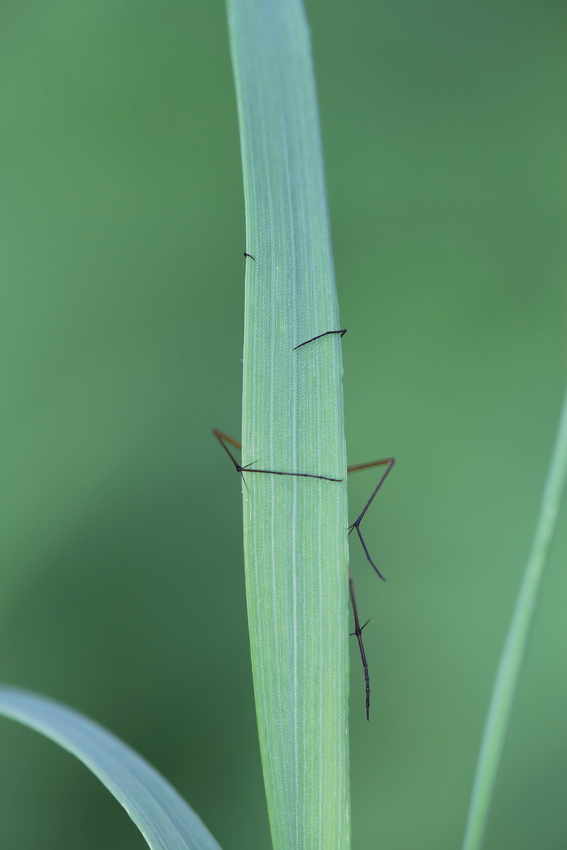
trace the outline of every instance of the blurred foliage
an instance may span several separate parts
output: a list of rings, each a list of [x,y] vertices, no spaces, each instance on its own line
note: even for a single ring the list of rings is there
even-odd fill
[[[59,698],[108,726],[159,768],[194,806],[226,850],[270,846],[254,716],[244,595],[239,483],[209,431],[213,425],[239,435],[244,257],[244,218],[238,134],[223,3],[133,0],[7,0],[0,9],[2,324],[0,606],[0,679]],[[342,325],[349,462],[396,455],[396,471],[366,519],[365,535],[389,581],[381,586],[353,540],[351,558],[365,631],[372,686],[371,724],[364,719],[364,680],[353,642],[352,711],[353,847],[435,850],[459,846],[489,693],[532,535],[567,372],[565,273],[565,6],[555,0],[476,3],[307,0],[317,72]],[[567,688],[564,672],[567,529],[563,512],[508,739],[486,846],[557,850],[566,846]],[[0,722],[0,817],[3,847],[19,848],[142,848],[145,843],[108,793],[72,758],[28,730]],[[373,487],[372,472],[350,482],[353,515]]]

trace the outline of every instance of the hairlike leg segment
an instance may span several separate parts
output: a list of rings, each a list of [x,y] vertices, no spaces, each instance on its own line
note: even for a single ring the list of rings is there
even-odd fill
[[[366,716],[369,721],[370,695],[370,684],[368,666],[362,639],[362,631],[370,620],[367,620],[362,627],[360,625],[354,590],[354,581],[349,568],[349,589],[355,624],[355,631],[350,635],[357,637],[360,652],[364,670],[366,689]]]
[[[396,462],[394,458],[389,458],[381,460],[353,466],[347,468],[347,472],[349,473],[373,467],[386,465],[387,467],[363,510],[357,519],[348,529],[349,535],[355,528],[358,535],[368,560],[379,577],[384,580],[386,579],[380,572],[374,563],[369,553],[360,530],[360,524],[374,498],[384,482]]]

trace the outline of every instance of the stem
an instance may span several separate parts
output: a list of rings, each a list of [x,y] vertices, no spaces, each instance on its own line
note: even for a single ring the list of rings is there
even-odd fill
[[[567,396],[566,392],[554,450],[546,482],[531,552],[528,561],[496,677],[485,727],[476,771],[463,846],[463,850],[479,850],[482,844],[500,761],[531,625],[535,611],[540,586],[567,476]]]

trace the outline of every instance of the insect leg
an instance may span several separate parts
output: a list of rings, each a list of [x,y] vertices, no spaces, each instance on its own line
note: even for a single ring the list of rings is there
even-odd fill
[[[255,258],[253,256],[246,252],[244,252],[244,256],[251,259],[255,261]]]
[[[355,626],[355,631],[350,635],[357,637],[360,652],[364,670],[366,689],[366,715],[368,721],[369,719],[370,695],[370,684],[368,666],[362,639],[362,631],[368,623],[369,619],[361,628],[359,620],[354,590],[354,582],[349,568],[349,587],[350,595],[353,611]]]
[[[335,482],[342,482],[343,479],[339,479],[327,476],[307,473],[291,472],[257,469],[251,468],[251,465],[243,466],[237,462],[226,444],[227,441],[236,448],[241,449],[241,444],[232,438],[217,429],[213,429],[213,433],[220,443],[231,459],[238,473],[250,472],[283,476],[299,477],[330,481]]]
[[[349,535],[355,528],[358,535],[368,560],[380,578],[385,581],[385,577],[380,572],[372,560],[369,553],[360,530],[360,524],[374,498],[384,482],[396,462],[394,458],[386,459],[348,467],[347,472],[353,472],[377,466],[387,465],[387,467],[378,484],[364,508],[362,512],[357,519],[348,529]]]
[[[340,330],[331,330],[320,334],[306,341],[301,343],[293,348],[294,351],[316,340],[329,335],[336,334],[340,334],[341,338],[347,332],[347,328]]]

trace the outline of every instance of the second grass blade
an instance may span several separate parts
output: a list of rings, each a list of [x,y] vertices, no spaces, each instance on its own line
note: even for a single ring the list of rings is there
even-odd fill
[[[493,690],[478,760],[464,839],[463,850],[480,850],[486,828],[498,771],[529,635],[537,605],[537,600],[560,507],[567,480],[567,395],[566,391],[554,449],[548,473],[531,551],[502,654]]]
[[[14,720],[46,736],[81,760],[108,789],[126,810],[143,835],[151,850],[222,850],[196,814],[166,780],[136,752],[110,732],[84,715],[41,695],[6,685],[0,685],[0,715]]]
[[[232,54],[236,81],[243,159],[248,251],[246,281],[242,444],[243,462],[256,468],[328,476],[341,482],[244,473],[244,538],[249,626],[259,733],[273,841],[275,850],[346,850],[350,845],[348,749],[348,582],[346,470],[343,411],[341,337],[330,335],[294,351],[296,345],[326,331],[339,328],[315,91],[307,24],[300,0],[228,0]]]

